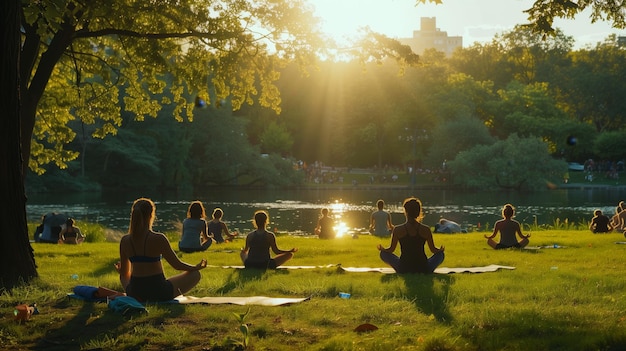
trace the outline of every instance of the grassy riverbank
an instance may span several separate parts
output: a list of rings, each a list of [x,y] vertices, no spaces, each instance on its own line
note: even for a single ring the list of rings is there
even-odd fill
[[[446,245],[445,267],[482,266],[492,264],[513,266],[517,269],[480,274],[422,275],[387,275],[379,273],[342,273],[335,268],[283,270],[254,273],[222,268],[206,268],[200,283],[189,295],[198,296],[238,296],[311,297],[309,301],[282,307],[251,306],[246,321],[250,331],[250,350],[621,350],[626,349],[626,269],[624,263],[626,246],[614,243],[625,239],[621,234],[594,235],[586,231],[547,230],[532,232],[531,245],[558,245],[564,248],[495,251],[487,247],[481,233],[435,236],[436,245]],[[42,349],[51,350],[229,350],[234,348],[219,348],[229,339],[242,340],[239,324],[233,313],[245,313],[249,307],[230,305],[148,305],[149,314],[125,316],[109,310],[105,304],[83,302],[65,297],[75,285],[103,286],[119,290],[120,286],[113,264],[118,256],[118,243],[102,242],[75,246],[67,245],[33,244],[40,277],[33,284],[2,293],[0,303],[3,317],[0,323],[0,348],[4,350]],[[280,236],[279,247],[300,249],[290,265],[309,265],[341,264],[345,266],[381,267],[375,246],[383,240],[369,236],[322,241],[312,238]],[[240,265],[238,254],[243,239],[210,248],[207,253],[181,254],[183,260],[194,263],[206,257],[212,265]],[[13,309],[16,304],[37,302],[41,313],[22,325],[13,321]],[[353,329],[362,323],[371,323],[380,329],[359,335]],[[337,298],[339,292],[350,292],[351,299]],[[175,273],[167,266],[166,275]]]

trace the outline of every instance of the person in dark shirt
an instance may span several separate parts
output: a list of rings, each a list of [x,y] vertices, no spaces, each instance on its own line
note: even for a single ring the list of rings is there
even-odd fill
[[[598,209],[594,211],[594,216],[591,221],[589,228],[593,233],[605,233],[612,232],[613,228],[610,222],[610,218],[603,214],[601,210]]]
[[[298,250],[296,247],[286,251],[279,249],[277,246],[275,234],[266,230],[266,227],[269,221],[269,214],[265,211],[260,210],[255,212],[254,217],[255,230],[247,234],[245,247],[241,251],[240,255],[245,268],[270,269],[274,269],[291,259]],[[272,258],[270,255],[270,248],[276,256]]]
[[[334,228],[334,223],[333,219],[329,216],[329,212],[328,208],[323,208],[321,211],[321,216],[318,220],[317,225],[315,229],[315,233],[317,234],[320,239],[331,239],[335,238],[336,234]]]
[[[391,243],[389,247],[385,248],[379,243],[377,247],[380,252],[380,257],[384,262],[388,264],[398,273],[432,273],[444,261],[444,246],[437,248],[434,243],[433,236],[430,227],[421,223],[422,216],[422,206],[421,201],[415,198],[407,198],[403,204],[406,219],[405,223],[394,227],[392,232]],[[433,254],[430,258],[427,258],[424,247],[426,243]],[[393,253],[396,248],[398,243],[400,243],[401,251],[400,258]]]

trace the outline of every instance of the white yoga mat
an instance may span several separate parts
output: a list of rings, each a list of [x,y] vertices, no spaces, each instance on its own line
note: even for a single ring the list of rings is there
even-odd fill
[[[527,246],[522,249],[529,250],[534,250],[545,249],[549,249],[556,248],[554,249],[566,248],[566,246],[556,245],[545,245],[541,246]]]
[[[440,267],[435,269],[434,273],[440,274],[461,273],[475,273],[494,272],[500,269],[507,269],[512,270],[516,268],[510,266],[492,265],[488,266],[470,267],[456,267],[452,268],[446,267]],[[373,268],[367,267],[341,267],[341,269],[347,272],[377,272],[387,274],[391,274],[396,273],[394,269],[390,267]]]
[[[227,296],[213,297],[178,296],[174,300],[181,304],[191,304],[195,303],[210,304],[224,304],[247,305],[277,306],[282,305],[298,303],[305,301],[310,300],[310,297],[302,298],[281,298],[260,296],[240,297],[229,297]]]
[[[309,266],[305,265],[295,266],[280,266],[275,269],[305,269],[326,268],[330,268],[337,267],[340,265],[336,264],[327,264],[329,265],[315,266]],[[231,265],[221,266],[209,265],[206,267],[219,268],[227,268],[242,269],[246,268],[242,265]]]

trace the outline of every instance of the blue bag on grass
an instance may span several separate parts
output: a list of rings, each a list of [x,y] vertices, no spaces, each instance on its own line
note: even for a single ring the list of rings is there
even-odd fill
[[[124,314],[136,312],[149,312],[144,305],[134,298],[129,296],[119,296],[115,298],[108,301],[108,307],[114,311]]]
[[[98,299],[95,295],[98,290],[98,288],[93,286],[79,285],[78,285],[74,287],[73,292],[75,296],[74,297],[84,300],[89,301],[101,301],[101,299]]]

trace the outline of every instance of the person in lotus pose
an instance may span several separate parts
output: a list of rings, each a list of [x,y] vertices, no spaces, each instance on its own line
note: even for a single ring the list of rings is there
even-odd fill
[[[238,235],[238,232],[231,233],[228,228],[225,222],[222,221],[223,214],[223,210],[219,208],[215,208],[212,214],[212,220],[208,222],[209,230],[210,234],[218,244],[226,242],[232,241],[234,237]],[[226,237],[223,237],[225,233]]]
[[[180,251],[188,253],[200,251],[206,251],[211,246],[214,241],[207,233],[207,223],[205,219],[205,209],[201,201],[193,201],[189,206],[187,212],[187,218],[183,220],[182,227],[182,232],[181,239],[178,244]]]
[[[156,208],[152,200],[145,198],[139,198],[132,204],[129,229],[128,233],[121,238],[119,247],[120,255],[120,260],[115,266],[120,276],[120,281],[126,294],[141,302],[150,301],[166,301],[190,291],[200,280],[201,276],[199,271],[207,267],[207,262],[204,258],[197,265],[191,265],[180,260],[172,248],[166,236],[152,230]],[[161,260],[165,259],[174,269],[184,272],[166,279]]]
[[[390,246],[386,248],[379,243],[377,247],[380,252],[380,257],[384,262],[388,264],[398,273],[433,273],[436,268],[442,263],[445,257],[443,246],[437,248],[434,243],[433,236],[430,227],[420,223],[423,216],[421,201],[412,197],[406,199],[403,203],[404,211],[406,219],[405,223],[394,227],[391,236],[391,242]],[[400,258],[393,253],[396,248],[398,243],[400,243],[401,251]],[[433,254],[430,258],[426,257],[425,248],[426,243]]]
[[[78,244],[82,243],[85,239],[85,237],[79,228],[75,226],[75,222],[73,218],[68,218],[64,226],[59,234],[59,239],[58,244]]]
[[[525,236],[522,232],[520,223],[513,219],[515,212],[515,208],[510,204],[505,204],[502,210],[502,215],[503,219],[497,221],[494,225],[493,233],[489,236],[485,235],[488,240],[488,245],[495,249],[516,248],[522,248],[528,245],[530,234]],[[500,242],[496,242],[494,239],[498,232],[500,233]],[[521,240],[517,240],[516,235],[518,235]]]
[[[379,237],[388,237],[393,229],[393,225],[391,221],[391,217],[390,213],[384,210],[384,200],[381,199],[377,201],[377,211],[372,212],[370,219],[370,225],[369,229],[372,234]]]
[[[256,229],[247,235],[245,246],[241,251],[240,255],[245,268],[268,269],[275,269],[289,260],[293,257],[294,253],[298,251],[297,247],[286,251],[279,249],[277,246],[275,234],[266,230],[266,227],[269,221],[269,216],[267,212],[260,210],[255,212],[254,217],[254,224]],[[272,258],[270,255],[270,248],[276,256]]]

